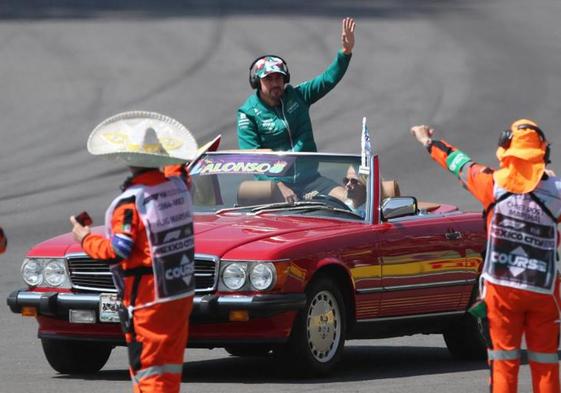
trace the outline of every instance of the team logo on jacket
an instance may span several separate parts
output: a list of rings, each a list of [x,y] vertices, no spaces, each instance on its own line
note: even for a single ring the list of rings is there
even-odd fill
[[[287,105],[287,113],[291,114],[293,112],[297,109],[299,108],[299,106],[298,102],[294,101],[289,101]]]
[[[264,130],[271,131],[275,130],[275,123],[273,119],[264,119],[261,124],[261,128]]]

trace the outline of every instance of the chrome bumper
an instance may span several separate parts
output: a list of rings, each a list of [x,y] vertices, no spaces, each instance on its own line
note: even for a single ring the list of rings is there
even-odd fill
[[[193,303],[192,319],[207,319],[212,320],[224,318],[231,310],[247,310],[252,317],[268,316],[287,311],[297,311],[303,308],[306,302],[305,294],[268,294],[247,296],[237,295],[195,295]],[[12,292],[7,299],[7,304],[13,313],[21,313],[23,307],[35,307],[39,315],[64,318],[68,318],[69,309],[92,310],[99,310],[100,294],[84,294],[49,292],[37,292],[20,289]]]

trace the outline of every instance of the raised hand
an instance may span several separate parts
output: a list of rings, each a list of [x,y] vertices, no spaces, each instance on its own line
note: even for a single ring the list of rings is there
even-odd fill
[[[353,18],[348,17],[343,19],[342,24],[341,40],[343,53],[347,54],[351,54],[355,43],[355,39],[354,32],[356,24]]]
[[[84,238],[85,237],[91,233],[90,227],[88,226],[83,226],[76,220],[74,216],[70,216],[70,222],[73,226],[72,233],[75,241],[81,243]]]
[[[419,143],[420,143],[426,146],[430,142],[431,138],[434,133],[434,129],[429,126],[425,125],[420,125],[416,126],[413,126],[410,131],[413,136],[415,136]]]

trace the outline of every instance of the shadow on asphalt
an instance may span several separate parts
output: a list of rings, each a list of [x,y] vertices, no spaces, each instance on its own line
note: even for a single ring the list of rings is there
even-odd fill
[[[486,362],[470,362],[453,360],[446,348],[422,347],[372,346],[347,346],[345,350],[342,361],[338,369],[331,376],[319,378],[303,378],[299,376],[295,376],[282,364],[271,358],[241,358],[229,357],[222,359],[190,363],[186,363],[184,369],[184,381],[203,382],[239,382],[256,384],[263,383],[284,383],[288,381],[311,384],[327,381],[338,382],[374,380],[422,375],[438,374],[483,369],[487,367]]]
[[[327,16],[340,17],[348,15],[360,16],[360,18],[390,18],[394,17],[405,18],[423,14],[442,13],[453,10],[457,12],[466,4],[459,0],[387,0],[352,2],[341,0],[231,0],[70,0],[26,0],[2,0],[0,4],[0,19],[72,19],[105,18],[163,18],[247,15],[302,16]]]
[[[327,381],[338,382],[375,380],[426,375],[451,373],[487,369],[486,361],[461,361],[453,359],[446,348],[422,347],[413,346],[407,347],[385,346],[376,347],[370,346],[347,346],[345,350],[341,365],[331,376],[320,378],[304,378],[294,375],[281,363],[271,357],[264,358],[254,357],[243,358],[230,356],[218,359],[189,362],[185,363],[183,370],[183,382],[216,382],[221,383],[232,382],[250,384],[277,383],[286,383],[313,384]],[[129,379],[128,370],[116,370],[102,371],[94,375],[76,375],[72,376],[60,375],[54,378],[118,381]],[[523,363],[527,362],[524,353]]]

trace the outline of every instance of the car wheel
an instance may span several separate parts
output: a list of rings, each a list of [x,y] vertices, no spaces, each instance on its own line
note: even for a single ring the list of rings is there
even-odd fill
[[[464,360],[486,360],[487,356],[487,350],[485,342],[480,332],[478,321],[472,316],[466,313],[462,318],[452,323],[444,332],[443,336],[447,347],[450,353],[456,358]]]
[[[345,306],[341,292],[333,280],[324,276],[313,281],[306,290],[307,300],[305,309],[300,312],[295,320],[291,336],[284,355],[286,361],[295,366],[297,371],[312,375],[325,375],[332,371],[341,359],[344,346],[346,327]]]
[[[224,348],[229,354],[233,356],[244,357],[264,357],[268,356],[272,349],[270,346],[256,345],[234,345],[232,346],[228,346]]]
[[[100,370],[106,363],[112,350],[112,346],[105,344],[91,342],[42,339],[42,345],[46,358],[53,369],[62,374],[85,374],[94,373]]]

